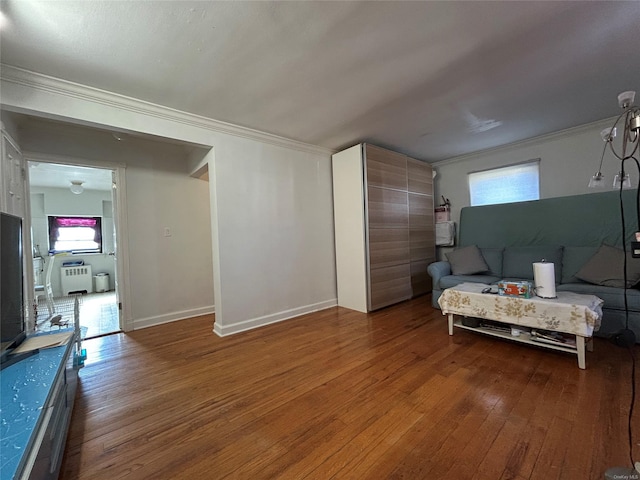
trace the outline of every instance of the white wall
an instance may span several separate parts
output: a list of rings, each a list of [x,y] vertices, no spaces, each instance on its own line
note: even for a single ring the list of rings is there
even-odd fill
[[[128,162],[127,174],[128,229],[129,233],[130,277],[133,297],[140,296],[144,303],[138,301],[131,310],[137,326],[143,326],[156,323],[155,318],[171,317],[184,318],[200,313],[212,312],[214,302],[209,193],[207,182],[187,176],[185,159],[177,155],[165,146],[152,156],[138,157],[137,162]],[[170,228],[171,237],[164,236],[164,227]]]
[[[597,171],[604,145],[600,135],[601,130],[612,125],[614,118],[601,121],[518,143],[512,145],[450,159],[433,164],[438,173],[434,185],[437,205],[443,195],[450,200],[452,220],[458,222],[461,208],[470,205],[467,177],[469,172],[499,167],[540,157],[540,198],[548,198],[591,193],[597,190],[587,188],[590,177]],[[605,176],[607,185],[612,184],[614,176],[620,168],[620,162],[609,152],[605,157],[602,172]],[[635,167],[631,167],[630,173],[633,184],[638,185],[638,174]],[[451,249],[439,249],[440,259],[442,254]]]
[[[50,155],[94,165],[106,162],[126,164],[126,210],[128,238],[119,240],[127,242],[130,262],[129,266],[131,299],[131,324],[136,328],[210,312],[214,310],[209,200],[208,183],[188,176],[185,150],[178,146],[132,137],[123,142],[117,142],[110,134],[72,125],[55,126],[44,122],[27,123],[21,131],[22,147],[25,152]],[[95,195],[85,190],[87,207],[78,204],[66,213],[83,213],[102,203],[103,197],[91,199]],[[57,213],[64,204],[59,197],[52,197],[51,208]],[[164,227],[169,227],[172,233],[171,237],[164,237]],[[87,263],[94,263],[95,259],[87,259]],[[35,189],[36,194],[45,189]]]
[[[48,215],[69,215],[98,216],[102,217],[103,247],[103,253],[99,254],[75,255],[71,258],[62,258],[57,260],[51,275],[53,293],[55,297],[62,296],[60,269],[62,262],[72,260],[83,260],[87,265],[91,265],[93,275],[100,273],[109,273],[110,290],[115,287],[115,258],[107,254],[114,249],[111,192],[86,190],[80,195],[74,195],[69,189],[42,187],[31,187],[31,223],[34,249],[38,245],[41,255],[48,261],[47,253],[49,248],[48,235]]]
[[[204,159],[208,163],[210,200],[211,230],[207,237],[211,241],[216,309],[216,333],[225,335],[336,304],[335,255],[333,241],[332,190],[330,169],[331,151],[127,98],[8,67],[2,67],[2,103],[7,110],[71,122],[142,133],[213,147]],[[152,203],[164,190],[153,191],[155,183],[163,183],[154,168],[133,173],[127,168],[127,177],[148,184],[151,201],[130,207],[129,218],[130,230],[135,218],[143,223],[142,230],[149,230],[150,237],[130,239],[133,254],[143,241],[157,241],[155,228],[161,224],[145,225],[146,214],[162,216],[159,209],[170,200],[161,198],[159,204]],[[131,283],[151,296],[156,293],[138,277],[131,265]],[[176,200],[186,207],[198,208],[202,198],[191,198],[187,195]],[[202,163],[191,158],[189,162],[190,169]],[[143,263],[149,258],[138,252]],[[110,161],[123,161],[115,156]],[[136,265],[148,269],[150,265]]]
[[[216,140],[216,157],[214,174],[210,177],[215,186],[220,275],[220,295],[223,300],[221,312],[217,303],[215,332],[221,335],[237,332],[336,304],[335,254],[333,238],[333,225],[331,163],[330,156],[294,150],[236,137],[227,137]]]

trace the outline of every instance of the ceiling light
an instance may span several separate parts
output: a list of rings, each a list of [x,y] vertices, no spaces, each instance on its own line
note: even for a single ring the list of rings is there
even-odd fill
[[[79,194],[83,193],[84,189],[82,185],[85,182],[77,180],[72,180],[71,182],[70,191],[74,194]]]
[[[592,176],[589,182],[588,187],[591,188],[604,188],[605,186],[604,178],[603,174],[599,171],[597,173]]]
[[[618,189],[622,188],[627,189],[631,188],[631,183],[629,173],[623,172],[622,171],[615,175],[613,183],[613,188]]]
[[[588,185],[591,188],[600,188],[604,187],[604,177],[601,172],[604,157],[607,150],[610,150],[613,155],[621,161],[621,167],[619,173],[614,177],[613,188],[620,189],[632,188],[631,180],[629,174],[625,169],[625,161],[632,160],[638,165],[638,160],[637,155],[640,150],[640,107],[634,106],[635,91],[626,91],[618,95],[618,102],[623,111],[618,117],[612,127],[604,129],[600,132],[601,137],[605,143],[602,153],[599,167],[597,172],[591,178]],[[614,146],[614,140],[616,137],[618,128],[622,129],[622,136],[618,147]]]
[[[602,140],[606,142],[611,141],[616,137],[616,135],[617,131],[615,127],[613,128],[607,128],[603,129],[600,133]]]
[[[589,188],[604,188],[605,186],[604,176],[601,172],[603,160],[605,155],[608,143],[611,142],[616,135],[616,127],[612,128],[607,128],[603,129],[600,133],[602,139],[605,143],[602,153],[600,163],[598,170],[591,178],[588,185]]]
[[[623,92],[618,95],[618,102],[620,107],[624,109],[625,109],[633,105],[635,97],[635,91],[625,91],[627,92]]]

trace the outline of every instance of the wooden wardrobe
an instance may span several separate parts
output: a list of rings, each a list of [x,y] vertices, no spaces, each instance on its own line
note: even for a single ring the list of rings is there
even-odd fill
[[[375,310],[431,291],[431,279],[427,272],[427,265],[435,260],[434,211],[432,169],[429,164],[389,150],[367,144],[359,144],[332,156],[338,305],[364,312]]]

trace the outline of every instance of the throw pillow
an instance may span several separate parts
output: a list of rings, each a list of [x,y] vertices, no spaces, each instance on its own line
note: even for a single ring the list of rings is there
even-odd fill
[[[489,269],[479,249],[476,245],[456,249],[452,252],[445,254],[451,266],[452,273],[455,275],[470,275],[488,271]]]
[[[597,252],[599,248],[598,246],[589,247],[579,246],[565,246],[563,251],[562,264],[562,276],[561,283],[585,283],[581,280],[574,276],[589,260]]]
[[[591,258],[575,275],[578,279],[594,284],[613,287],[624,288],[624,253],[622,249],[603,244]],[[629,252],[627,255],[627,287],[629,288],[640,282],[640,259],[634,259]]]

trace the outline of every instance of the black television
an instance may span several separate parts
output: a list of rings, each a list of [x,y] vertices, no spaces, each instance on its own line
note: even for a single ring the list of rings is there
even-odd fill
[[[0,213],[0,344],[0,367],[8,366],[13,360],[11,353],[26,337],[24,285],[23,251],[22,218],[5,213]]]

